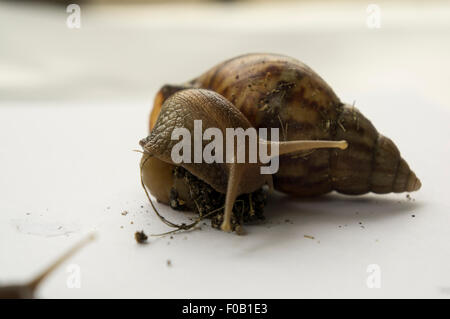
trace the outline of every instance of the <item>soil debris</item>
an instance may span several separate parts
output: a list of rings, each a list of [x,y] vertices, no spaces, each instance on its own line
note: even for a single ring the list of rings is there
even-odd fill
[[[171,190],[169,203],[172,208],[176,210],[192,210],[201,217],[209,218],[211,221],[211,227],[219,229],[223,221],[225,194],[220,193],[215,190],[209,185],[196,177],[182,167],[179,166],[174,169],[173,174],[177,185],[183,185],[177,189],[186,188],[187,198],[182,197],[174,186]],[[236,200],[233,209],[233,214],[231,222],[233,231],[242,229],[240,225],[264,219],[263,212],[267,199],[267,191],[262,188],[252,193],[240,195]],[[218,212],[210,214],[213,210]]]
[[[135,239],[137,243],[142,244],[147,242],[148,237],[144,232],[143,230],[139,231],[136,231],[134,235]]]

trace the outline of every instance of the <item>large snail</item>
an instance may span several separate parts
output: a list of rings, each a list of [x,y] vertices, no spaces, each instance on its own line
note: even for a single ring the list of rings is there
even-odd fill
[[[225,204],[225,217],[221,228],[225,230],[230,230],[229,220],[234,200],[238,194],[252,193],[264,184],[272,182],[276,190],[296,196],[312,196],[324,194],[334,190],[343,194],[355,195],[370,192],[381,194],[392,192],[413,192],[421,187],[420,181],[411,170],[392,141],[379,133],[372,124],[353,106],[341,103],[333,91],[315,72],[299,61],[282,55],[264,54],[249,54],[225,61],[195,79],[180,85],[166,85],[158,92],[150,118],[150,135],[140,143],[144,150],[145,163],[142,167],[143,181],[153,195],[161,202],[169,203],[171,191],[175,187],[186,201],[189,196],[174,179],[172,171],[178,166],[170,158],[170,149],[176,141],[170,141],[170,131],[177,125],[192,127],[194,119],[201,119],[209,124],[203,128],[211,126],[222,128],[230,127],[278,128],[280,132],[280,147],[279,170],[273,175],[259,175],[256,169],[260,164],[247,167],[244,176],[229,165],[199,164],[180,165],[192,174],[219,192],[227,194]],[[259,138],[259,143],[266,143]]]

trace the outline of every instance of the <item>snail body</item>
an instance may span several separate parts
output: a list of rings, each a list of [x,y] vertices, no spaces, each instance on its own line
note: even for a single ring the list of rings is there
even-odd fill
[[[188,146],[183,151],[183,156],[187,154],[187,158],[179,162],[174,161],[173,151],[180,142],[172,137],[177,130],[189,133],[196,131],[196,122],[202,122],[202,136],[210,129],[218,130],[222,136],[229,128],[238,128],[244,131],[253,127],[241,111],[221,95],[210,90],[200,89],[186,89],[172,94],[163,104],[157,120],[148,137],[140,141],[144,154],[142,166],[143,171],[142,182],[147,185],[151,192],[155,190],[154,195],[159,196],[156,192],[159,186],[164,190],[167,186],[157,185],[154,183],[164,183],[164,181],[153,181],[167,172],[167,167],[156,162],[151,165],[147,166],[147,160],[153,158],[169,164],[181,166],[195,176],[205,182],[218,192],[225,194],[224,219],[221,228],[226,231],[231,231],[231,218],[234,202],[239,195],[253,193],[265,185],[272,186],[272,175],[263,173],[261,168],[265,163],[260,160],[256,161],[249,160],[250,152],[244,152],[245,159],[240,162],[236,160],[241,149],[249,150],[251,139],[244,139],[242,144],[236,144],[230,149],[226,148],[225,161],[217,161],[206,163],[196,160],[196,137],[188,134]],[[325,148],[334,148],[345,149],[348,144],[344,141],[305,140],[285,141],[271,141],[265,140],[255,135],[256,149],[267,148],[273,158],[283,154],[296,153],[300,151]],[[204,155],[206,143],[203,139],[200,149],[201,154]],[[174,181],[168,180],[165,184],[169,185]]]
[[[150,118],[150,129],[155,124],[164,101],[176,92],[188,88],[201,88],[211,90],[221,95],[242,113],[251,125],[256,128],[278,128],[280,132],[280,139],[285,141],[304,140],[346,140],[350,146],[344,151],[333,149],[320,149],[309,152],[299,152],[280,156],[280,169],[273,177],[273,183],[276,190],[300,197],[320,195],[334,190],[343,194],[356,195],[371,192],[380,194],[417,191],[421,186],[420,181],[402,157],[396,145],[388,138],[379,133],[369,120],[355,107],[341,102],[328,84],[310,68],[298,60],[286,56],[269,54],[248,54],[228,60],[214,67],[197,78],[180,85],[166,85],[158,92]]]

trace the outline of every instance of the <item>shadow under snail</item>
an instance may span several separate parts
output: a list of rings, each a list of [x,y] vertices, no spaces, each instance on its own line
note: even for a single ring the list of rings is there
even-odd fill
[[[372,192],[377,194],[411,192],[420,189],[421,183],[390,139],[380,134],[368,119],[355,107],[341,102],[334,92],[321,77],[300,61],[286,56],[271,54],[248,54],[225,61],[196,78],[180,85],[164,85],[157,94],[150,117],[150,135],[139,142],[145,152],[141,162],[142,182],[158,200],[169,205],[174,190],[182,203],[188,203],[188,208],[195,208],[189,186],[178,181],[173,172],[180,166],[219,193],[225,194],[224,213],[221,224],[221,230],[232,231],[233,206],[237,197],[242,194],[251,194],[266,184],[278,191],[298,197],[316,196],[333,191],[350,195],[356,195]],[[175,164],[171,158],[171,149],[179,141],[171,140],[171,134],[174,129],[184,127],[190,131],[194,130],[194,120],[203,120],[203,131],[213,126],[223,131],[227,128],[277,128],[280,132],[280,142],[272,142],[258,137],[258,146],[279,147],[279,170],[273,175],[260,175],[261,163],[185,163]],[[170,226],[177,226],[162,218]],[[181,229],[189,227],[183,223]]]

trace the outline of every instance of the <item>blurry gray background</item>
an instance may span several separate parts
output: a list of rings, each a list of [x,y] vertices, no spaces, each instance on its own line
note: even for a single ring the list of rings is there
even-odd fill
[[[182,81],[193,77],[224,59],[247,52],[274,52],[293,56],[305,62],[325,78],[343,100],[353,101],[359,89],[368,90],[373,86],[397,87],[404,86],[431,92],[449,104],[450,100],[438,93],[446,91],[450,78],[449,59],[450,2],[396,1],[377,2],[381,10],[381,28],[370,29],[367,25],[369,1],[329,1],[273,2],[259,1],[222,3],[216,2],[159,3],[123,5],[118,1],[87,1],[81,4],[81,29],[69,29],[66,25],[68,14],[64,5],[40,4],[14,1],[0,4],[0,100],[111,99],[115,98],[134,99],[151,98],[151,93],[164,83]],[[94,5],[99,2],[111,5]]]

